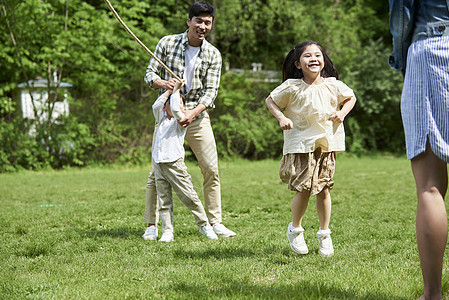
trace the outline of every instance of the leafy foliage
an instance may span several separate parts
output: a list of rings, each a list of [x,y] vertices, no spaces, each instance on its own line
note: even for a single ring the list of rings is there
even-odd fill
[[[398,72],[392,72],[389,67],[387,60],[378,58],[383,58],[388,56],[389,52],[379,41],[372,41],[358,53],[355,58],[359,65],[357,69],[353,72],[346,74],[344,78],[350,83],[355,91],[358,98],[358,103],[350,116],[354,120],[347,125],[350,145],[355,143],[354,147],[362,147],[364,152],[372,150],[388,150],[394,152],[402,151],[404,148],[404,138],[399,105],[402,86],[402,75]]]
[[[143,76],[150,57],[128,34],[115,19],[103,1],[59,0],[0,0],[0,67],[0,128],[2,145],[0,172],[18,169],[60,168],[68,165],[83,166],[92,163],[124,162],[129,163],[149,163],[154,121],[150,107],[158,93],[144,84]],[[323,1],[263,0],[213,0],[217,11],[214,28],[208,39],[221,50],[226,67],[249,69],[252,63],[262,63],[265,70],[280,70],[285,55],[295,45],[305,40],[316,40],[326,48],[340,72],[342,80],[355,90],[359,103],[346,121],[348,150],[361,154],[370,151],[402,151],[403,142],[398,103],[400,97],[401,77],[387,66],[387,56],[391,51],[388,27],[388,12],[385,5],[373,0],[327,0]],[[264,99],[278,83],[265,83],[245,74],[241,76],[224,69],[221,85],[214,110],[210,111],[220,154],[223,158],[239,156],[254,159],[280,156],[282,148],[282,134],[276,122],[265,107]],[[183,32],[191,0],[146,1],[126,0],[111,2],[129,27],[150,49],[154,49],[159,39],[165,35]],[[70,100],[70,117],[60,119],[58,123],[40,119],[22,120],[20,103],[14,96],[17,84],[41,77],[51,82],[56,74],[56,83],[48,86],[48,101],[45,110],[52,111],[61,93],[59,85],[62,81],[73,84]],[[35,136],[27,135],[31,127],[37,131]]]
[[[212,118],[214,132],[217,142],[219,151],[222,156],[232,156],[236,155],[247,158],[258,159],[277,156],[282,150],[282,135],[281,130],[273,117],[266,108],[265,102],[265,98],[274,87],[273,84],[268,84],[259,82],[255,82],[246,75],[236,75],[231,73],[227,73],[222,77],[221,82],[222,87],[216,101],[216,106],[212,113]]]

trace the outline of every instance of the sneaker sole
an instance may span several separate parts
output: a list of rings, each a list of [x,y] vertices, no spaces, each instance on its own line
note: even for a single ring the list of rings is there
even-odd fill
[[[223,238],[233,237],[237,235],[235,234],[220,234],[216,233],[218,237],[219,236]]]
[[[166,241],[164,240],[159,240],[159,242],[166,243],[172,242],[175,240],[173,239],[169,240]]]
[[[143,237],[144,240],[157,240],[157,238],[149,237]]]
[[[329,254],[319,253],[319,254],[322,258],[326,258],[331,257],[335,254],[333,253]]]
[[[218,240],[218,235],[214,237],[210,237],[205,234],[206,233],[201,232],[201,230],[199,231],[201,235],[203,235],[207,238],[211,240]]]
[[[291,245],[288,233],[288,232],[287,230],[286,237],[287,235],[287,240],[288,240],[292,251],[298,254],[304,255],[309,253],[309,251],[307,247],[305,250],[299,250],[295,248]]]
[[[306,250],[299,250],[295,249],[292,247],[291,246],[292,251],[298,254],[304,255],[309,253],[308,249]]]

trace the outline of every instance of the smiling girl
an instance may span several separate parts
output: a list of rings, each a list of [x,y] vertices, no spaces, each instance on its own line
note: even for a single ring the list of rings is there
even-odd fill
[[[301,225],[303,217],[309,202],[310,195],[316,195],[316,205],[320,226],[318,233],[319,247],[319,254],[323,257],[332,256],[334,252],[329,227],[331,211],[331,202],[330,191],[333,187],[333,176],[335,169],[335,153],[345,151],[345,136],[342,121],[355,105],[356,99],[352,90],[342,82],[338,80],[338,72],[320,44],[312,41],[308,41],[298,45],[289,52],[283,63],[283,83],[272,91],[265,101],[269,110],[277,119],[281,128],[284,132],[283,157],[281,161],[279,173],[282,181],[288,185],[288,189],[296,192],[292,202],[292,221],[288,226],[287,235],[292,251],[301,254],[308,254],[308,248],[304,239],[304,229]]]

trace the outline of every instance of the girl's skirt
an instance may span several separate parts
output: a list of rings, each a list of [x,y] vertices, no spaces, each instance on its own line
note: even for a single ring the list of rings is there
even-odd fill
[[[281,161],[279,173],[282,182],[288,184],[288,189],[299,192],[308,191],[313,195],[320,193],[325,188],[332,189],[334,184],[333,179],[335,168],[335,152],[321,152],[321,148],[319,148],[313,152],[307,153],[292,153],[284,155]]]
[[[407,154],[407,158],[411,159],[424,152],[426,148],[427,141],[429,141],[432,151],[444,161],[449,162],[449,36],[444,36],[440,37],[434,37],[417,41],[411,44],[408,50],[407,64],[401,103],[401,111],[406,141]]]

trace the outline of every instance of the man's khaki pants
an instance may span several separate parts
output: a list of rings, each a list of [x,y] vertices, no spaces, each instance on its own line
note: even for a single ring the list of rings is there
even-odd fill
[[[188,172],[183,159],[176,160],[178,161],[167,163],[153,163],[157,191],[159,198],[159,213],[162,225],[163,232],[173,232],[173,207],[172,188],[181,200],[193,214],[195,218],[196,224],[200,227],[207,225],[208,221],[204,208],[191,182],[191,177]]]
[[[222,222],[221,213],[221,204],[220,183],[218,169],[218,161],[216,145],[208,113],[204,117],[194,120],[187,128],[186,139],[189,145],[196,157],[203,176],[203,188],[206,214],[210,224],[213,224]],[[148,181],[146,187],[146,200],[145,211],[143,221],[150,224],[158,224],[158,200],[155,181],[153,163],[148,177]]]

